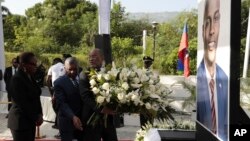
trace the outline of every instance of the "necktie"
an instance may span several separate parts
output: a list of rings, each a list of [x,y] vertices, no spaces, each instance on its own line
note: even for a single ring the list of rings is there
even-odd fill
[[[211,107],[212,121],[212,133],[213,131],[216,135],[216,129],[217,131],[216,124],[217,124],[216,121],[216,115],[215,108],[214,93],[214,83],[215,83],[213,79],[212,78],[209,84],[211,92]]]

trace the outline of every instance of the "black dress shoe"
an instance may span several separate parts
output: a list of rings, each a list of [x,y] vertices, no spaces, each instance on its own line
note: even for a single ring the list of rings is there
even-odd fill
[[[53,137],[57,138],[55,139],[61,139],[60,133],[59,133]]]
[[[52,128],[57,129],[58,129],[58,126],[56,125],[52,125]]]

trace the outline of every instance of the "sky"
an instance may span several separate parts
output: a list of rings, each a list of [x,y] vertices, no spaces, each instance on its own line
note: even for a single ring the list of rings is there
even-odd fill
[[[139,12],[148,12],[146,13],[153,12],[163,12],[167,11],[171,12],[172,11],[176,11],[189,10],[193,8],[197,8],[198,7],[197,0],[115,0],[117,1],[121,1],[122,6],[126,7],[125,8],[125,11],[130,13]],[[4,2],[2,2],[2,5],[7,7],[13,14],[16,14],[25,15],[25,10],[35,5],[37,3],[45,1],[43,0],[4,0]],[[100,0],[90,0],[88,1],[94,2],[98,4],[98,1]],[[114,0],[110,0],[112,1]]]

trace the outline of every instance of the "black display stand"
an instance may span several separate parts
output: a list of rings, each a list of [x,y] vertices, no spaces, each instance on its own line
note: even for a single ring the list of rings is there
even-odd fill
[[[196,137],[197,141],[218,141],[218,139],[211,133],[202,126],[201,126],[199,122],[196,122]]]
[[[249,118],[240,106],[240,71],[241,73],[240,66],[241,62],[240,57],[240,46],[241,38],[240,40],[241,34],[241,1],[235,0],[231,0],[231,58],[230,75],[231,73],[230,82],[230,124],[249,124],[250,126],[250,122]]]
[[[161,138],[161,141],[196,141],[195,135],[195,131],[190,131],[186,130],[188,131],[182,130],[158,130],[158,132]]]
[[[95,48],[97,48],[101,49],[104,55],[106,65],[109,64],[113,63],[112,62],[112,56],[111,43],[111,39],[109,34],[103,34],[99,35],[95,35]]]
[[[230,141],[240,140],[242,141],[246,141],[242,137],[244,136],[234,136],[236,130],[247,129],[248,133],[244,135],[246,140],[247,136],[249,137],[250,127],[250,119],[241,107],[240,104],[240,71],[241,73],[240,64],[242,63],[240,59],[241,31],[241,1],[235,0],[231,0],[231,48],[231,52],[230,79],[230,128],[229,126],[230,134],[229,132]]]

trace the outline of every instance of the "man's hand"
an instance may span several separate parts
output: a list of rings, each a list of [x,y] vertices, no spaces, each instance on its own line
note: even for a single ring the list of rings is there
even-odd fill
[[[81,131],[83,130],[82,123],[80,119],[76,116],[73,116],[73,123],[76,129],[77,129]]]
[[[117,113],[109,108],[105,107],[104,107],[101,112],[101,113],[106,114],[113,115]]]
[[[54,94],[51,98],[52,105],[53,104],[55,104],[55,98]]]

